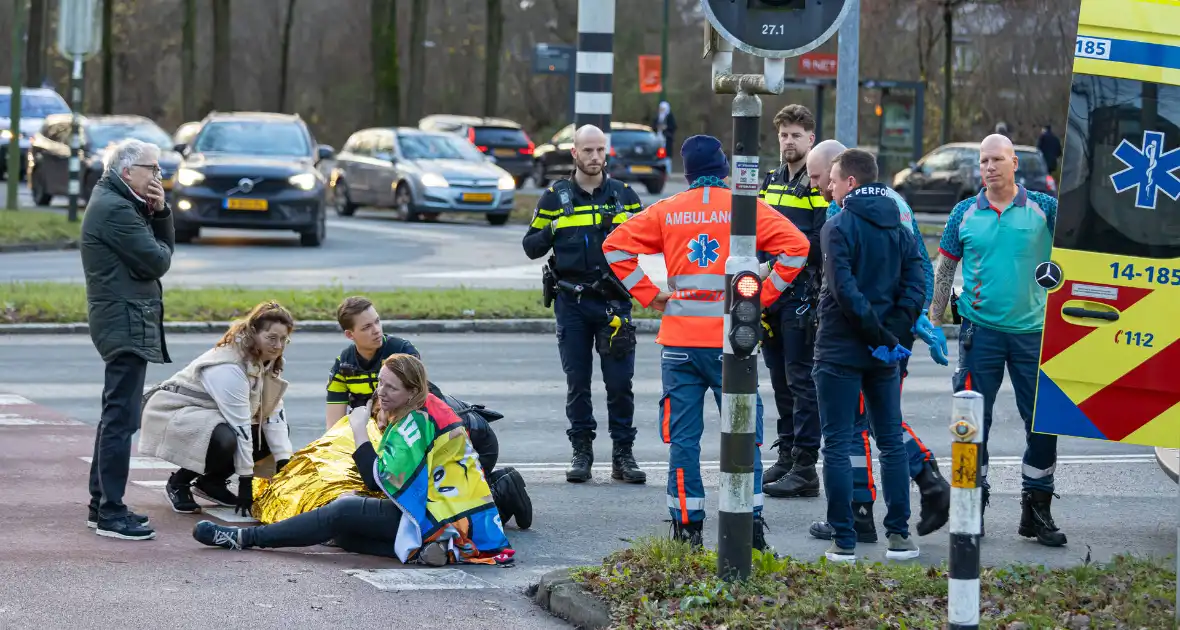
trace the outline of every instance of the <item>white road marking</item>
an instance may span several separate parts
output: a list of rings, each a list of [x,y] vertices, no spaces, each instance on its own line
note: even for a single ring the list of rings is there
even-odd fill
[[[156,489],[165,487],[168,481],[164,480],[137,480],[130,482],[136,485],[147,488]]]
[[[130,469],[173,469],[178,468],[176,465],[156,458],[146,457],[130,457]],[[78,458],[89,464],[93,461],[91,456],[83,456]]]
[[[421,569],[408,567],[401,569],[351,569],[343,572],[367,582],[382,591],[449,590],[498,589],[498,586],[459,569]]]
[[[253,524],[260,522],[252,517],[236,515],[233,508],[219,507],[202,507],[202,513],[226,522],[233,523],[246,523]]]
[[[0,394],[0,406],[7,405],[30,405],[34,404],[31,400],[15,394]]]
[[[67,419],[59,420],[48,420],[28,418],[17,414],[0,413],[0,426],[63,426],[82,425],[83,423]]]

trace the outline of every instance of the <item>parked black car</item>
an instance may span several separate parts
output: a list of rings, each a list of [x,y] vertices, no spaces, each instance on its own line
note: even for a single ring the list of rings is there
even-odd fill
[[[532,170],[532,159],[535,145],[518,122],[501,118],[449,115],[430,115],[419,120],[419,130],[451,133],[465,137],[482,153],[493,158],[495,163],[513,176],[517,188],[521,188]]]
[[[251,112],[219,113],[208,114],[191,145],[176,145],[183,157],[172,192],[177,242],[188,242],[197,237],[202,227],[297,231],[304,246],[322,245],[326,230],[326,180],[317,167],[319,161],[335,157],[332,147],[317,144],[303,120],[297,115]]]
[[[625,181],[642,182],[651,194],[659,194],[663,189],[667,179],[666,164],[666,151],[663,145],[663,139],[650,126],[632,123],[612,122],[610,140],[611,147],[607,162],[608,173],[613,178]],[[570,176],[574,169],[572,152],[575,126],[571,124],[559,131],[549,142],[535,148],[532,178],[538,187],[547,186],[550,181]]]
[[[895,175],[892,187],[904,197],[915,212],[949,213],[959,201],[978,194],[983,186],[979,167],[980,151],[980,142],[963,142],[947,144],[937,148]],[[1015,150],[1018,161],[1016,181],[1030,190],[1056,195],[1057,187],[1039,150],[1032,146],[1016,145]]]
[[[173,144],[168,134],[154,122],[141,116],[115,115],[111,116],[79,116],[79,135],[85,157],[80,166],[80,185],[79,200],[84,204],[103,173],[103,160],[107,147],[128,138],[134,138],[160,147],[159,161],[163,185],[166,191],[172,189],[174,176],[182,157],[173,150]],[[69,194],[69,163],[72,114],[56,114],[48,117],[31,142],[28,167],[29,185],[34,202],[40,206],[49,206],[54,196],[65,196]]]

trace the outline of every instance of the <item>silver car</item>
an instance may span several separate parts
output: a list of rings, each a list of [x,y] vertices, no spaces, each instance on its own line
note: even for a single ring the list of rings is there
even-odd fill
[[[509,173],[492,162],[465,139],[454,135],[401,127],[364,129],[354,133],[344,145],[330,174],[329,181],[338,214],[349,217],[361,206],[396,209],[403,220],[415,221],[424,216],[432,218],[444,212],[483,213],[491,225],[504,225],[514,207],[516,183]]]

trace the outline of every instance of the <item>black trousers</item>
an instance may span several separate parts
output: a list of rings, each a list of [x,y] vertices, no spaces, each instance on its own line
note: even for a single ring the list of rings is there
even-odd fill
[[[123,353],[106,362],[100,419],[97,429],[89,477],[90,507],[97,509],[100,520],[117,519],[127,515],[128,509],[123,500],[128,478],[133,435],[140,429],[142,400],[147,368],[146,360],[135,354]]]
[[[235,461],[238,438],[233,428],[227,423],[221,423],[215,427],[208,446],[204,476],[212,480],[222,481],[226,480],[235,473]],[[258,462],[271,454],[265,435],[261,431],[259,425],[252,425],[253,462]],[[193,471],[181,468],[177,473],[178,483],[190,482],[201,475]]]
[[[302,547],[317,545],[332,540],[341,548],[349,552],[396,558],[394,544],[402,514],[392,500],[357,496],[343,496],[323,507],[271,524],[243,529],[243,546],[267,548]]]

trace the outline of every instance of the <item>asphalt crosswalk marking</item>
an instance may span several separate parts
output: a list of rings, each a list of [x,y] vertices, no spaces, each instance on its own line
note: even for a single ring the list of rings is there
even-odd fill
[[[495,589],[499,587],[466,571],[459,569],[441,569],[399,568],[397,569],[354,569],[344,570],[344,573],[368,583],[381,591],[453,590],[486,589]]]

